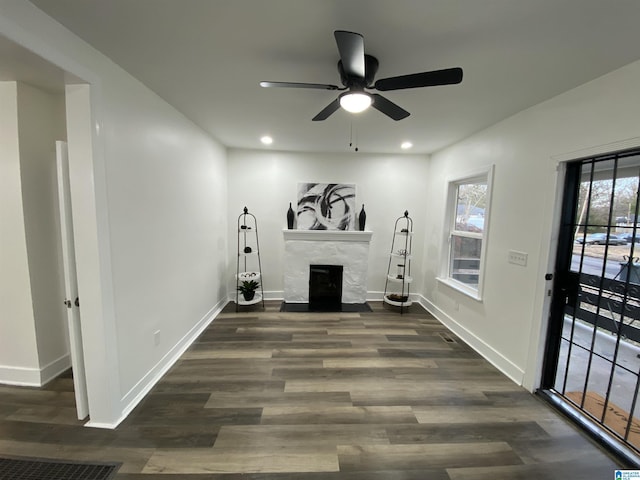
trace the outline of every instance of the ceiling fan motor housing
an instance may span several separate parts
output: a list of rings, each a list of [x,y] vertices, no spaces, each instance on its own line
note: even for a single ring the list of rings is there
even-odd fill
[[[378,59],[365,53],[365,74],[364,78],[361,78],[347,75],[344,70],[341,59],[338,63],[338,69],[340,76],[341,82],[345,87],[350,88],[354,87],[357,89],[372,88],[374,83],[374,79],[378,69],[379,65]]]

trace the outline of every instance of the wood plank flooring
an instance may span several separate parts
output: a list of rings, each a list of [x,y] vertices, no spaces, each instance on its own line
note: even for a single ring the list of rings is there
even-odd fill
[[[76,421],[71,376],[63,376],[42,389],[0,386],[0,454],[68,459],[123,462],[117,480],[276,480],[391,480],[600,479],[613,478],[613,470],[622,466],[542,402],[510,381],[416,304],[405,315],[376,302],[371,313],[280,313],[279,302],[267,302],[266,308],[236,313],[232,304],[226,308],[122,424],[115,431],[86,428]]]

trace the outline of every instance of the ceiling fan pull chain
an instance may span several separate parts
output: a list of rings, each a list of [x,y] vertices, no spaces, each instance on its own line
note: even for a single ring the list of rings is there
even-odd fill
[[[354,142],[355,144],[355,152],[358,152],[358,144],[357,133],[357,129],[355,129],[355,132],[353,136],[355,140]],[[352,130],[353,128],[353,121],[352,123]]]

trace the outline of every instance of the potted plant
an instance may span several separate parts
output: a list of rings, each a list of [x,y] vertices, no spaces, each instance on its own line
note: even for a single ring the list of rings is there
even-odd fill
[[[249,280],[247,281],[242,281],[238,289],[242,294],[245,301],[249,301],[253,300],[256,291],[260,285],[257,281],[253,280]]]

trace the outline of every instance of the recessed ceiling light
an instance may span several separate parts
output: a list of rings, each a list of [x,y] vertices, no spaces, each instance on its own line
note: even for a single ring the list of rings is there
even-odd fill
[[[266,145],[269,145],[273,143],[273,138],[267,135],[264,136],[260,138],[261,142]]]
[[[411,142],[407,141],[406,141],[401,144],[401,148],[405,150],[412,148],[413,144]]]

